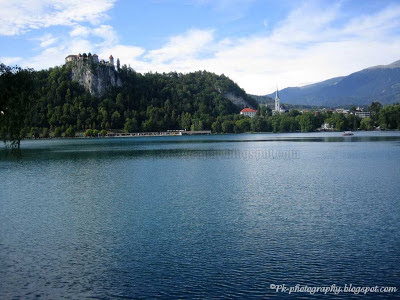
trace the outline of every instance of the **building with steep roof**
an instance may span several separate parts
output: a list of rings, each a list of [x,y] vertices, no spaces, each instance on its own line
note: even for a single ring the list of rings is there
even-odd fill
[[[242,109],[240,112],[241,116],[242,115],[248,116],[252,118],[256,116],[257,110],[252,109],[247,107],[247,108]]]
[[[280,104],[280,100],[278,91],[278,87],[276,91],[275,104],[275,108],[273,112],[275,113],[279,113],[284,111],[283,110]]]

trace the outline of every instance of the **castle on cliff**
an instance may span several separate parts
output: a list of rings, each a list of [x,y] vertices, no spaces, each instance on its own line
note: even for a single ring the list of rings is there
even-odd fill
[[[77,61],[90,61],[94,63],[98,63],[111,66],[115,67],[114,66],[114,59],[112,55],[109,56],[109,61],[104,61],[106,60],[102,59],[99,61],[99,58],[97,54],[92,54],[94,55],[84,53],[82,56],[81,54],[75,55],[68,55],[65,59],[65,63]],[[117,62],[117,68],[121,67],[120,66],[120,62],[118,57]]]

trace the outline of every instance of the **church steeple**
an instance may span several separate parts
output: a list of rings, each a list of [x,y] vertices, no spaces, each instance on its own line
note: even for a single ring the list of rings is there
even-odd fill
[[[278,90],[278,88],[277,86],[275,101],[275,110],[276,112],[280,112],[280,102]]]

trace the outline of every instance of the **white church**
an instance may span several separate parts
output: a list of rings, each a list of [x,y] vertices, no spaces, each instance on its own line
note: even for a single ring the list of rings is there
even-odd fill
[[[278,91],[278,87],[276,91],[275,102],[275,109],[273,110],[273,114],[285,112],[285,111],[280,104],[280,100]]]

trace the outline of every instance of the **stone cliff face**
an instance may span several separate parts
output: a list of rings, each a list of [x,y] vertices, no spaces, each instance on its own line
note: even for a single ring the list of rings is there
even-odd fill
[[[234,104],[241,108],[247,107],[251,107],[255,106],[247,102],[244,98],[234,94],[231,92],[227,92],[229,93],[224,93],[223,96],[229,100]]]
[[[67,62],[67,65],[71,67],[71,79],[78,82],[95,97],[102,97],[110,87],[120,87],[124,84],[116,71],[115,71],[114,67],[108,64],[97,63],[86,60],[78,60]],[[257,104],[255,100],[247,96],[245,92],[238,87],[234,82],[226,78],[222,82],[219,78],[214,84],[214,88],[225,98],[231,101],[232,103],[240,108],[248,107],[257,108]]]
[[[222,88],[217,84],[213,85],[217,91],[225,98],[231,101],[232,103],[240,108],[250,107],[251,108],[257,109],[257,104],[254,99],[254,101],[249,101],[249,97],[244,97],[241,93],[237,93],[234,89],[227,89]]]
[[[68,62],[71,66],[71,79],[78,82],[82,85],[94,96],[101,97],[106,91],[110,86],[115,87],[122,87],[122,82],[114,68],[114,67],[98,63],[93,63],[85,61],[76,61],[72,62]]]

